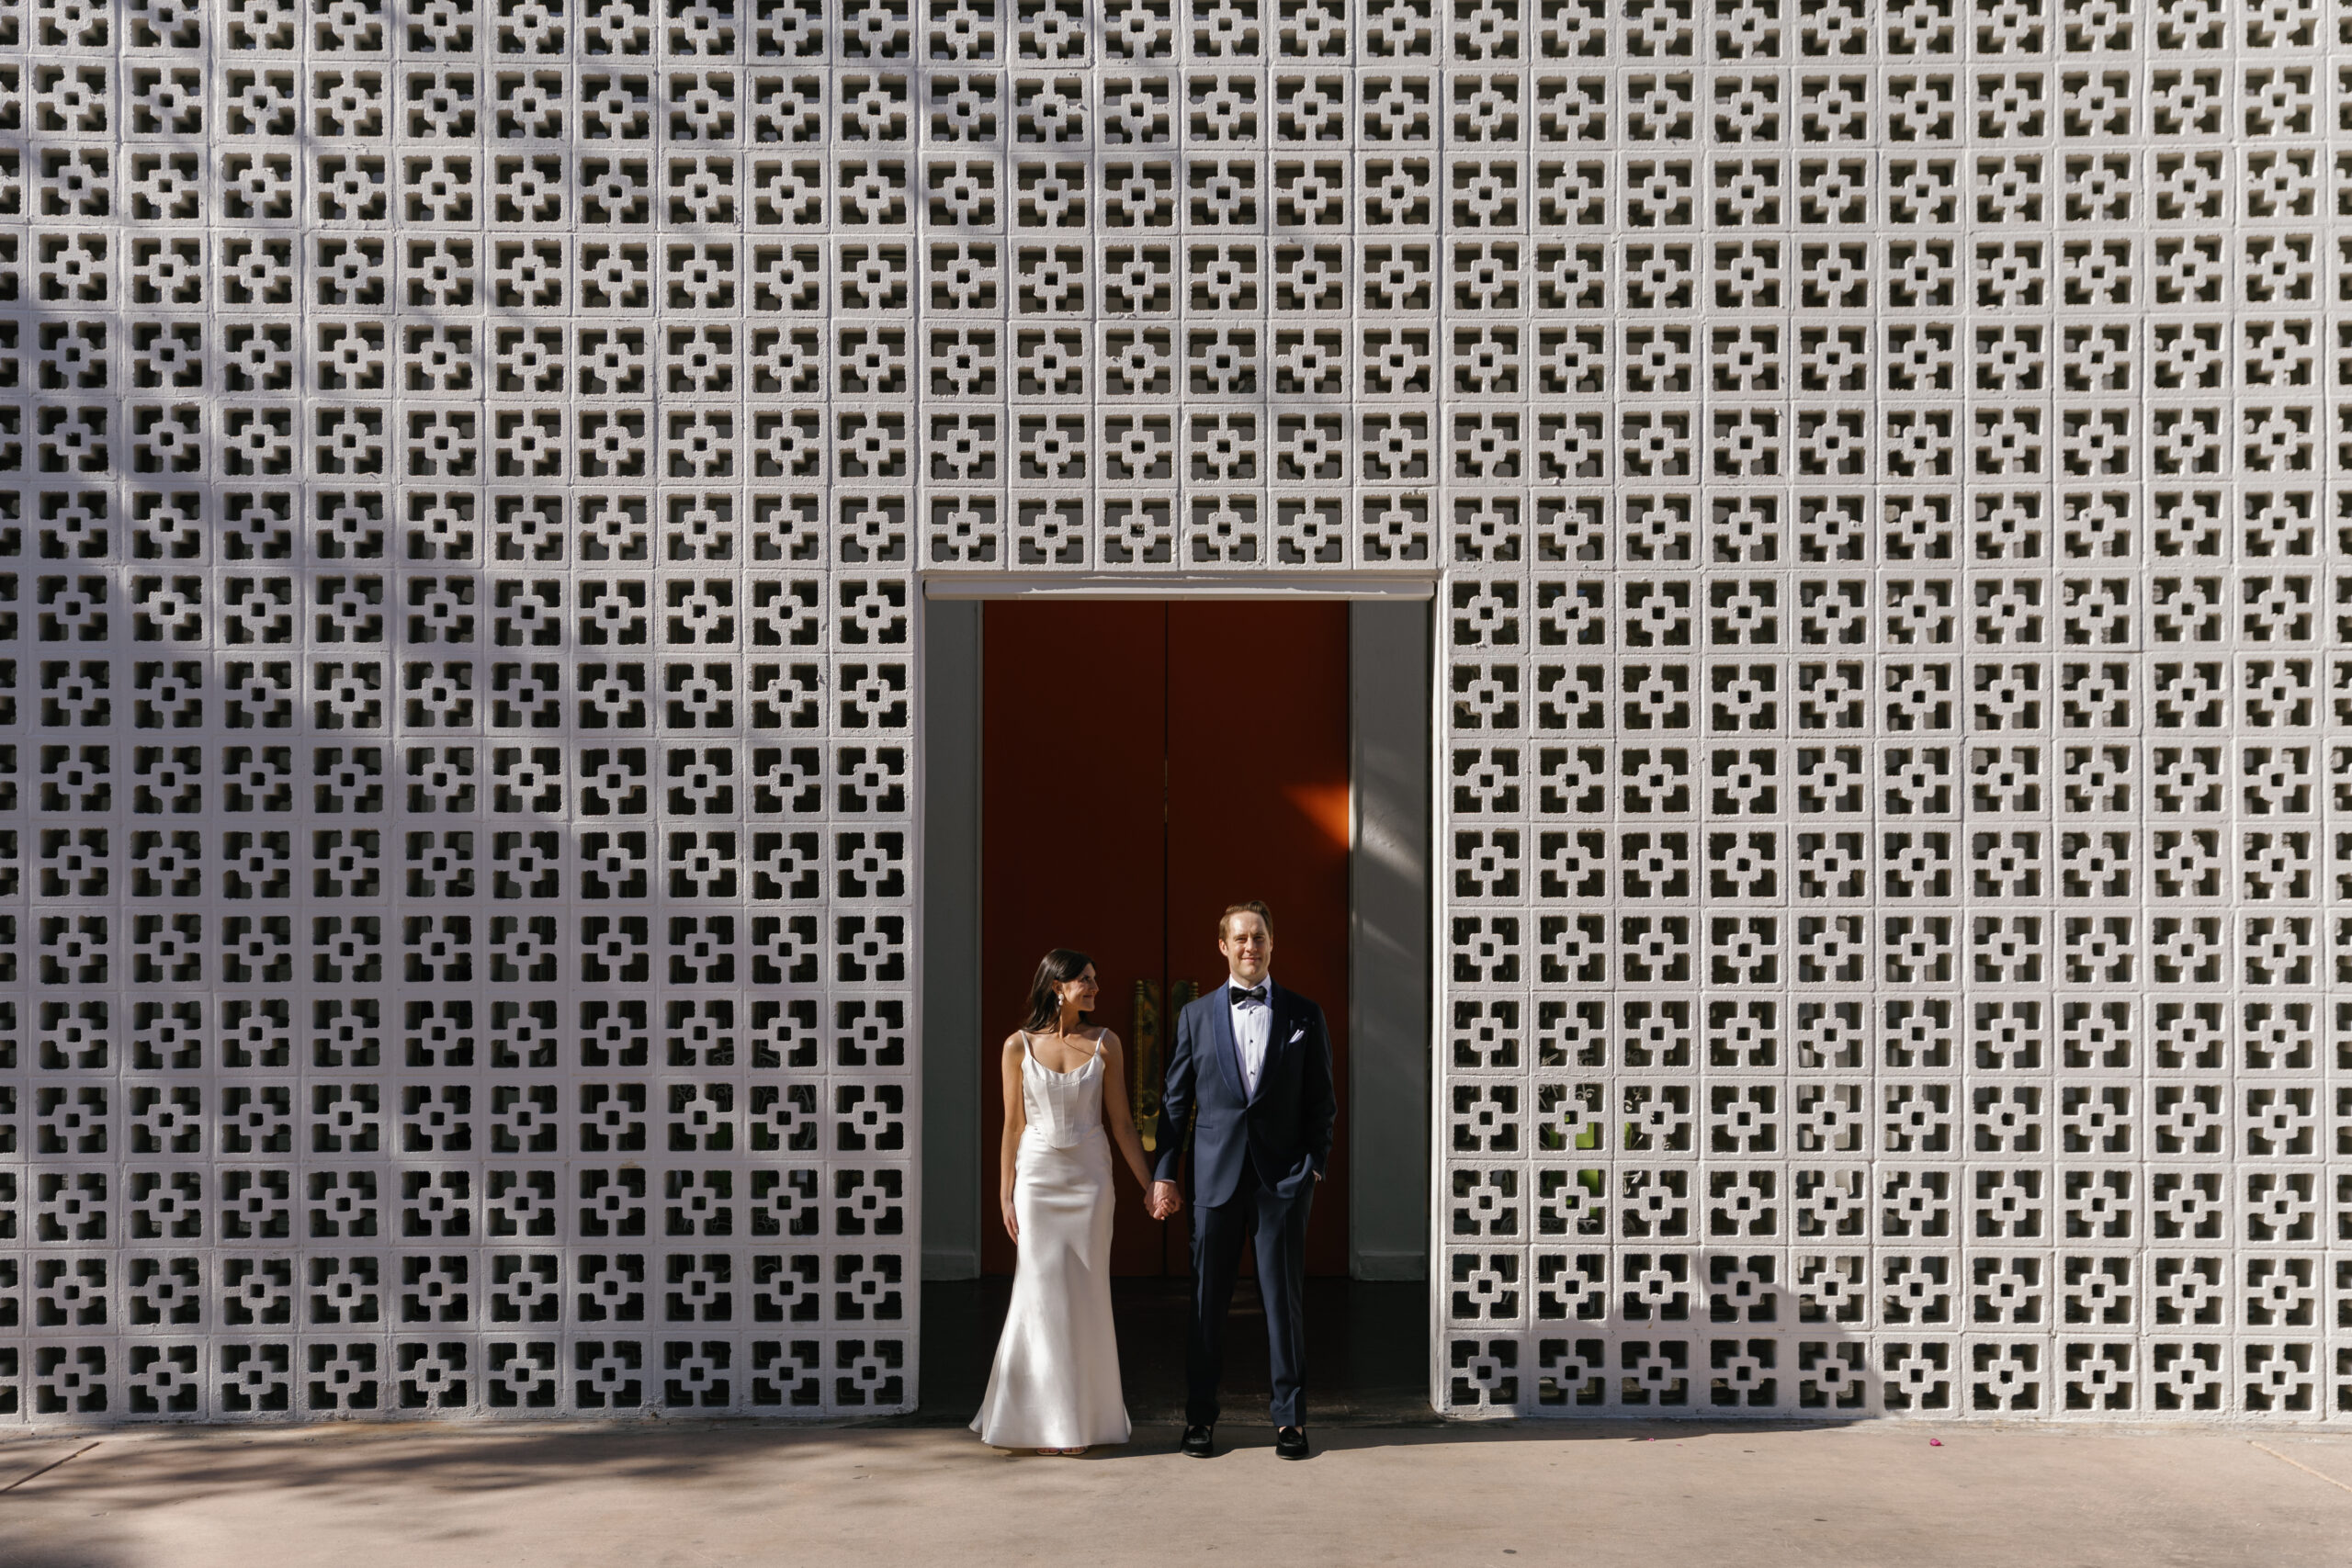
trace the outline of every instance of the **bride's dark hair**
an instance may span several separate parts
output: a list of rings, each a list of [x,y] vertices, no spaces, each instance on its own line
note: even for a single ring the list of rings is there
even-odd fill
[[[1037,1032],[1057,1021],[1060,1010],[1056,987],[1078,980],[1092,962],[1087,954],[1074,950],[1057,948],[1050,951],[1041,961],[1035,972],[1028,999],[1027,1017],[1022,1027],[1023,1032]],[[1081,1014],[1081,1019],[1091,1020],[1091,1014]]]

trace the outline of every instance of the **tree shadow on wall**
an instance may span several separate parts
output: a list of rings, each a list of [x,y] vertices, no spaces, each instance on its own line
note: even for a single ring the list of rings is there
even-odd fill
[[[368,144],[318,143],[291,96],[249,181],[206,187],[249,232],[207,238],[124,204],[44,216],[113,222],[107,233],[37,232],[17,270],[28,338],[43,345],[13,519],[6,784],[26,809],[25,914],[0,916],[21,994],[29,1095],[21,1235],[42,1248],[0,1288],[44,1340],[5,1366],[36,1417],[65,1421],[467,1409],[532,1409],[749,1408],[754,1374],[779,1413],[888,1407],[911,1396],[910,776],[911,545],[835,494],[839,485],[911,490],[910,444],[764,441],[741,412],[752,321],[727,345],[673,342],[659,311],[749,294],[756,235],[730,217],[697,233],[615,230],[612,270],[548,269],[532,227],[470,234],[402,227],[407,192]],[[508,388],[502,341],[571,330],[563,288],[606,290],[598,343],[561,344],[556,382]],[[258,165],[315,159],[340,168],[314,225]],[[594,442],[581,378],[595,374],[639,426]],[[466,140],[479,208],[521,199]],[[830,344],[814,382],[774,400],[831,408]],[[262,83],[222,115],[270,116]],[[196,134],[154,144],[209,167]],[[152,322],[219,310],[217,326]]]

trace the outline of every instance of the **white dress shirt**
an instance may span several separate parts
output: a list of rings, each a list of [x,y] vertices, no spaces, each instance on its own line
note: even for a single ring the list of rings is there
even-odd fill
[[[1234,1000],[1234,992],[1245,988],[1228,976],[1227,994],[1233,1034],[1239,1049],[1246,1097],[1254,1097],[1266,1056],[1272,1025],[1271,978],[1257,983],[1269,993],[1264,999],[1243,1004]]]

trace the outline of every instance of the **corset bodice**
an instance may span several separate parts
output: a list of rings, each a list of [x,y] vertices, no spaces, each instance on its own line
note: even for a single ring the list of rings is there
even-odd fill
[[[1071,1072],[1054,1072],[1038,1061],[1023,1035],[1023,1103],[1028,1128],[1052,1148],[1074,1148],[1090,1134],[1102,1129],[1102,1059],[1100,1050]]]

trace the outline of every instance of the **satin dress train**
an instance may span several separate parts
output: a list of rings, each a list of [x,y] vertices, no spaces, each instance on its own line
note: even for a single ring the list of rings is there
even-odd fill
[[[1005,1449],[1067,1449],[1126,1442],[1132,1430],[1124,1403],[1110,1287],[1114,1204],[1112,1151],[1102,1120],[1103,1072],[1100,1052],[1072,1072],[1054,1073],[1037,1061],[1024,1033],[1022,1088],[1027,1123],[1015,1152],[1014,1207],[1019,1229],[1017,1266],[1010,1304],[982,1405],[971,1426],[988,1444]]]

